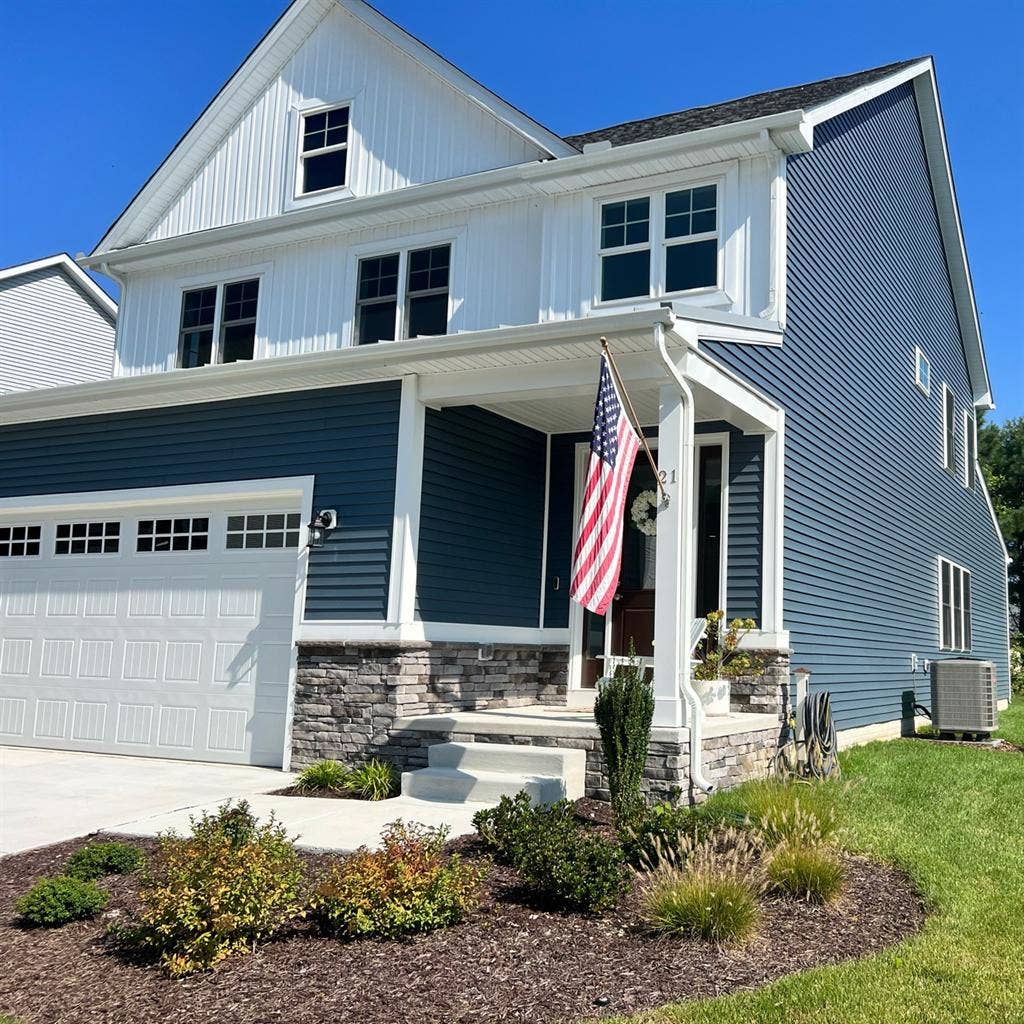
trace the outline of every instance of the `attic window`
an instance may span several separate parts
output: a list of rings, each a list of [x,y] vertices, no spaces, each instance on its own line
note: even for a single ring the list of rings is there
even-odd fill
[[[339,106],[333,108],[307,113],[302,116],[299,178],[301,195],[307,195],[345,186],[347,179],[347,166],[349,123],[349,106]]]

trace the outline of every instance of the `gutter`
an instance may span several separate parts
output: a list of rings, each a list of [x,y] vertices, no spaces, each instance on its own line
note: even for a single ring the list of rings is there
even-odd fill
[[[666,345],[664,324],[656,323],[652,329],[658,353],[681,397],[684,417],[683,464],[678,498],[682,503],[683,532],[682,545],[683,549],[682,598],[683,615],[687,618],[693,605],[694,575],[692,571],[693,559],[693,505],[692,496],[694,453],[694,398],[689,385],[669,356]],[[717,787],[705,777],[702,766],[704,713],[702,704],[692,685],[691,674],[692,654],[689,643],[689,629],[683,629],[680,622],[676,635],[680,648],[678,662],[680,666],[679,690],[686,704],[690,747],[689,772],[692,783],[705,794],[711,795]]]

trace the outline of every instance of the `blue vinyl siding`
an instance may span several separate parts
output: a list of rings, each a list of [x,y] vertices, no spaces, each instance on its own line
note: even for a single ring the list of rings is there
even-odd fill
[[[336,508],[341,522],[322,549],[312,551],[307,593],[307,619],[382,619],[386,616],[393,514],[400,388],[398,381],[175,407],[0,427],[0,497],[195,484],[315,474],[314,508]]]
[[[727,615],[760,619],[762,574],[763,440],[761,435],[746,435],[723,421],[696,423],[696,433],[730,433],[728,540]],[[551,472],[545,612],[545,627],[564,628],[568,626],[572,546],[575,461],[576,444],[589,442],[589,434],[564,434],[552,436]],[[647,437],[657,437],[657,427],[646,427]],[[557,577],[558,589],[553,586]]]
[[[474,406],[426,411],[423,481],[418,554],[417,616],[425,621],[537,627],[539,618],[546,435]]]
[[[909,672],[912,652],[923,659],[950,656],[938,650],[938,555],[946,556],[972,570],[974,656],[996,661],[1002,697],[1008,694],[1004,557],[982,491],[963,488],[962,416],[972,399],[931,192],[912,88],[906,85],[817,127],[814,152],[791,157],[788,166],[788,289],[786,341],[780,350],[707,342],[707,348],[785,407],[787,413],[784,601],[795,661],[812,669],[812,686],[831,690],[839,724],[846,727],[898,718],[908,689],[927,704],[928,678]],[[942,469],[941,382],[954,390],[957,421],[955,477]],[[926,398],[914,385],[914,346],[919,344],[932,362],[931,394]]]

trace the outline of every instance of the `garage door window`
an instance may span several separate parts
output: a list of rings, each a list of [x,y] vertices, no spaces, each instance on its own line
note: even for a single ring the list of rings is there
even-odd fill
[[[37,525],[17,525],[0,527],[0,557],[11,557],[38,556],[40,552],[41,526]]]
[[[288,514],[278,513],[276,514],[256,514],[229,516],[227,525],[226,544],[227,549],[274,548],[294,548],[298,546],[299,538],[300,517],[298,513]]]
[[[208,549],[209,519],[205,517],[149,520],[141,520],[138,524],[137,552],[158,552],[204,550]]]
[[[80,523],[59,523],[56,527],[55,555],[94,554],[113,554],[119,552],[120,522],[82,522]]]

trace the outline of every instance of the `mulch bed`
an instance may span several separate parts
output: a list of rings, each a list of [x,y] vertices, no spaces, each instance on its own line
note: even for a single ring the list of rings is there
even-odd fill
[[[920,930],[926,909],[907,877],[894,868],[846,856],[847,886],[838,903],[824,908],[778,900],[768,901],[758,938],[743,948],[722,949],[697,941],[657,938],[643,932],[635,890],[615,912],[598,919],[552,912],[520,903],[514,871],[495,865],[488,877],[482,907],[461,925],[399,942],[360,941],[344,943],[319,937],[304,923],[250,955],[231,958],[211,973],[171,982],[158,968],[131,965],[120,958],[103,938],[106,925],[132,909],[135,878],[112,876],[101,882],[112,894],[104,917],[54,930],[25,930],[13,925],[13,902],[38,876],[58,873],[69,853],[86,841],[79,839],[0,860],[0,1010],[38,1024],[145,1024],[168,1020],[180,1024],[322,1024],[483,1024],[487,1022],[562,1022],[649,1009],[671,1002],[751,988],[792,972],[874,953]],[[600,830],[608,827],[606,806],[585,800],[578,812]],[[479,853],[478,841],[468,837],[451,844],[468,857]],[[326,859],[323,855],[304,855],[314,869]]]
[[[365,799],[353,792],[319,788],[299,790],[292,786],[270,791],[269,795],[275,795],[300,798],[319,798],[349,800],[360,800]]]

